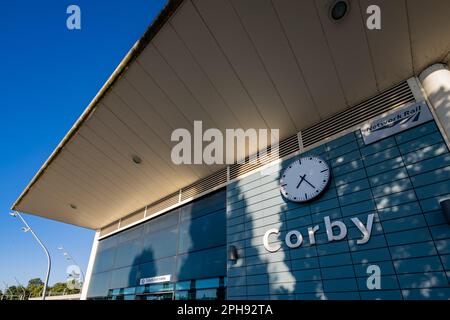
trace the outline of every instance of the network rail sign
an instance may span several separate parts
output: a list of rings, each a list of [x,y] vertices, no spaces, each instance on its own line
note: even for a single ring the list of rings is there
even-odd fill
[[[385,116],[367,123],[360,129],[363,137],[364,143],[367,145],[390,136],[397,133],[416,126],[433,119],[433,117],[425,101],[422,101],[406,106]]]

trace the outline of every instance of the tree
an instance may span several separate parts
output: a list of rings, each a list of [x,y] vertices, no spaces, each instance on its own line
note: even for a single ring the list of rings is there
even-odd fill
[[[69,289],[66,282],[57,282],[59,283],[55,283],[52,287],[49,288],[49,292],[53,295],[73,294],[79,293],[81,291],[78,289]]]
[[[5,296],[9,299],[13,300],[17,300],[22,298],[24,294],[23,287],[14,286],[14,285],[8,287],[5,293]]]
[[[28,281],[27,287],[20,286],[9,286],[3,293],[0,289],[0,300],[6,299],[11,300],[34,298],[42,296],[44,286],[44,282],[39,278],[33,278]],[[75,294],[80,293],[80,289],[69,289],[67,282],[59,282],[48,288],[48,295],[56,295]]]
[[[26,289],[29,295],[29,297],[38,297],[42,295],[43,288],[44,286],[44,282],[39,278],[34,278],[29,280]]]
[[[33,278],[28,281],[28,287],[33,286],[39,286],[44,285],[44,282],[39,278]]]

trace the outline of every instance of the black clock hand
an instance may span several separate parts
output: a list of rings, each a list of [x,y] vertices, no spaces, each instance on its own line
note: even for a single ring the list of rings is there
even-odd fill
[[[306,174],[302,176],[300,176],[301,180],[300,181],[296,187],[298,189],[301,184],[303,181],[306,175]]]
[[[304,181],[309,184],[312,188],[316,189],[314,185],[313,185],[305,178],[304,177]]]

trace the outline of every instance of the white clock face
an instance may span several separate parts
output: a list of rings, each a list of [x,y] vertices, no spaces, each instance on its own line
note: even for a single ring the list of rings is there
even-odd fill
[[[283,173],[280,181],[281,191],[282,195],[289,200],[296,202],[304,202],[312,200],[321,194],[325,189],[327,187],[330,180],[330,169],[327,163],[322,158],[311,156],[309,157],[303,157],[292,163]]]

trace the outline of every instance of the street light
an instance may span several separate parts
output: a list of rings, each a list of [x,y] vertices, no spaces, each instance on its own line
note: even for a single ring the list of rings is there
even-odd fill
[[[25,226],[26,227],[22,227],[22,231],[26,233],[30,232],[38,243],[42,248],[47,256],[48,265],[42,296],[42,300],[46,300],[45,299],[48,283],[51,267],[51,260],[50,255],[46,247],[28,224],[20,214],[20,213],[16,211],[9,214],[13,217],[18,217],[22,222]]]
[[[62,245],[61,245],[56,248],[61,251],[62,251],[63,255],[65,256],[66,260],[70,261],[70,260],[78,267],[80,271],[82,276],[81,283],[83,283],[85,278],[84,272],[83,271],[81,267]]]

